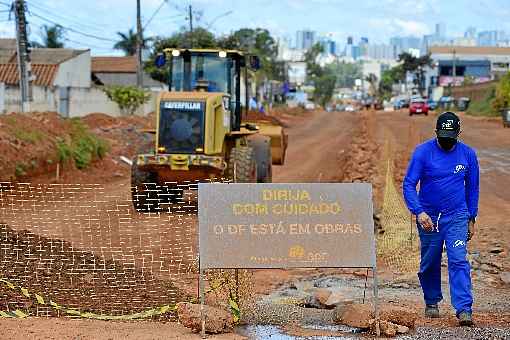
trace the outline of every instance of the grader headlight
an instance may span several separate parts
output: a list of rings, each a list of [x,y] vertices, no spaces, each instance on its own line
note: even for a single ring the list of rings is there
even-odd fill
[[[144,165],[145,163],[145,157],[143,155],[139,155],[137,159],[137,164],[140,165]]]
[[[159,156],[158,159],[158,163],[161,164],[166,164],[168,162],[168,158],[165,156]]]

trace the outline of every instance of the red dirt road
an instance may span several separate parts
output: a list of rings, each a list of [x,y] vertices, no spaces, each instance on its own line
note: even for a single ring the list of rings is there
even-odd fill
[[[110,214],[127,203],[129,178],[123,177],[101,184],[102,192],[107,193],[96,200],[103,213],[95,215],[86,222],[87,234],[64,233],[65,224],[74,218],[80,218],[69,211],[63,215],[55,214],[47,218],[50,223],[40,220],[35,224],[33,217],[38,215],[37,206],[21,219],[10,212],[10,220],[6,221],[13,229],[22,229],[28,226],[48,237],[63,239],[76,247],[100,255],[133,262],[139,268],[154,271],[158,278],[165,280],[171,279],[172,266],[190,266],[190,255],[196,252],[196,242],[190,242],[180,262],[168,261],[171,250],[167,245],[188,238],[196,238],[196,230],[190,229],[188,233],[177,238],[165,232],[169,224],[179,224],[178,216],[188,216],[186,212],[175,212],[159,219],[153,216],[145,217],[127,212],[123,215]],[[274,167],[273,182],[334,182],[342,178],[342,166],[347,158],[352,134],[359,127],[360,113],[328,112],[317,111],[299,116],[286,116],[282,118],[288,125],[289,145],[285,167]],[[466,142],[478,150],[482,174],[479,231],[470,245],[486,254],[488,247],[499,245],[504,248],[503,256],[497,257],[506,270],[510,270],[509,258],[510,226],[508,220],[510,196],[510,130],[502,128],[500,122],[464,117],[462,135]],[[87,320],[69,320],[53,318],[31,318],[27,320],[0,320],[0,338],[7,339],[197,339],[200,338],[176,323],[132,322],[110,322]],[[432,136],[434,117],[410,117],[404,112],[376,112],[375,117],[375,132],[377,144],[383,145],[387,139],[391,139],[396,162],[401,174],[406,164],[409,153],[419,141]],[[259,282],[268,287],[296,277],[296,272],[267,271]],[[129,237],[124,239],[116,238],[109,234],[114,231],[103,227],[117,225],[121,227],[117,232],[129,227]],[[238,335],[228,334],[210,339],[241,339]],[[108,254],[111,240],[118,254]],[[196,218],[191,217],[186,223],[196,224]],[[97,241],[88,237],[90,235],[101,236]],[[300,275],[307,276],[310,272],[302,271]],[[188,290],[193,292],[196,287],[190,286]],[[410,301],[418,296],[407,296]],[[181,272],[188,269],[177,269]]]
[[[337,182],[341,176],[340,169],[346,151],[350,144],[353,130],[357,125],[360,117],[356,114],[341,112],[333,112],[317,111],[302,117],[298,117],[288,122],[289,146],[287,153],[286,164],[282,166],[276,166],[273,171],[273,182]]]

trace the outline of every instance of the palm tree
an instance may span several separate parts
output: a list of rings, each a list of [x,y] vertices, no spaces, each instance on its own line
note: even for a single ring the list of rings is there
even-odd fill
[[[127,33],[121,32],[117,32],[117,34],[121,39],[113,46],[115,50],[116,49],[124,51],[126,56],[132,56],[136,54],[137,36],[133,29],[129,29]],[[142,38],[142,48],[144,48],[148,42],[152,40],[151,38]]]
[[[65,30],[62,26],[58,25],[48,26],[50,25],[43,25],[41,29],[40,36],[41,36],[42,44],[37,42],[31,42],[32,47],[47,48],[63,48],[65,43],[61,40],[65,40]]]

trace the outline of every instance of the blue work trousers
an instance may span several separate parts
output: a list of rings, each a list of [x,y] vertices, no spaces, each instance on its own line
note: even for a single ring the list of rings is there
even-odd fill
[[[434,224],[434,230],[430,232],[426,231],[418,224],[421,247],[421,256],[420,269],[418,276],[423,290],[424,298],[426,304],[436,304],[443,299],[441,285],[441,262],[443,247],[445,244],[448,260],[448,268],[451,302],[458,316],[461,312],[472,312],[472,305],[473,301],[470,271],[470,265],[466,257],[467,251],[468,213],[465,211],[444,215],[430,216]]]

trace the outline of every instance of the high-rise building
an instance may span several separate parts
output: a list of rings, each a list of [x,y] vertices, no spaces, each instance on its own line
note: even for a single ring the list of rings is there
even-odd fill
[[[328,39],[328,40],[323,41],[324,52],[328,54],[335,55],[337,54],[336,42]]]
[[[353,49],[352,51],[353,43],[353,39],[350,35],[347,39],[347,43],[345,49],[344,55],[349,58],[352,58],[353,56]]]
[[[406,36],[408,37],[394,37],[390,39],[390,44],[392,47],[395,58],[397,58],[399,54],[404,53],[402,52],[407,52],[411,49],[420,49],[422,46],[422,42],[420,38],[415,37],[411,36]]]
[[[352,58],[356,60],[360,58],[361,56],[361,50],[359,46],[355,46],[351,45],[351,54]]]
[[[296,48],[299,49],[307,50],[311,48],[316,42],[316,32],[314,31],[308,30],[304,30],[302,31],[297,31],[296,36]]]
[[[477,31],[476,27],[470,26],[470,28],[469,26],[464,34],[464,38],[471,39],[476,39],[476,35]]]
[[[368,45],[368,52],[367,54],[368,58],[372,59],[381,60],[394,60],[395,58],[394,50],[392,45],[382,44],[371,44],[373,45]]]
[[[368,56],[368,51],[369,41],[367,37],[361,37],[361,38],[359,43],[360,55],[366,57]]]
[[[435,36],[438,38],[442,39],[446,38],[446,24],[442,22],[440,23],[436,23],[435,28]]]
[[[500,32],[496,31],[483,31],[478,34],[478,41],[477,41],[479,46],[497,46],[497,44],[499,39],[498,37]]]
[[[337,53],[337,46],[336,42],[332,39],[332,35],[328,33],[328,35],[321,36],[318,38],[319,42],[323,48],[324,52],[324,54],[332,55],[336,55]]]

